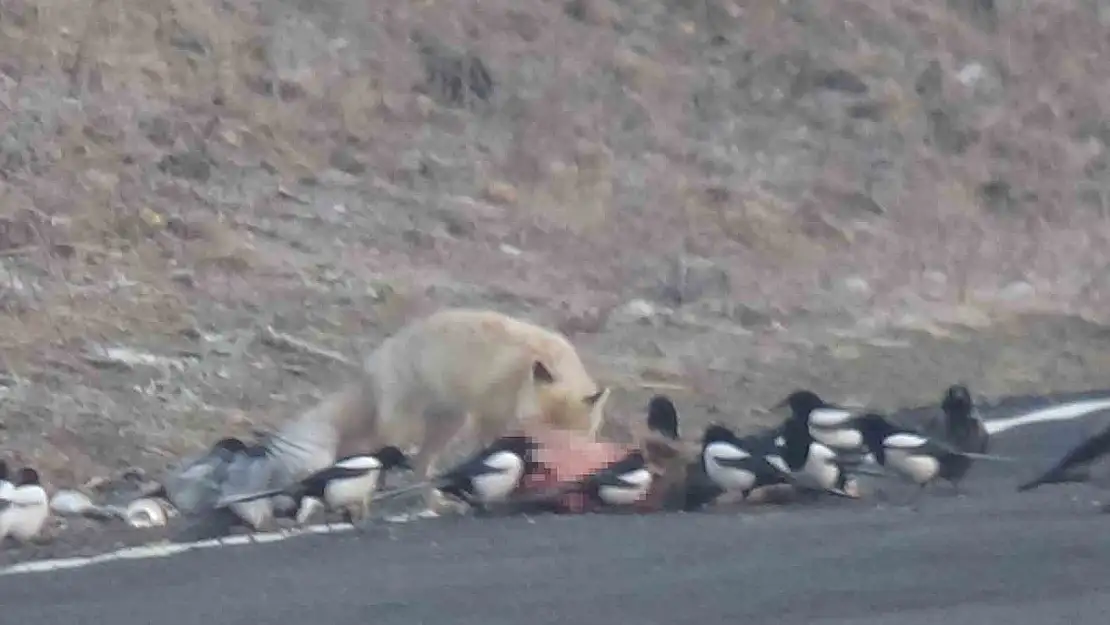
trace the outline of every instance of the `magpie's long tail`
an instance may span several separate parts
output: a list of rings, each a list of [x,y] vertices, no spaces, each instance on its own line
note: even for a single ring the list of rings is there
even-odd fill
[[[775,471],[778,476],[782,478],[781,483],[797,488],[805,488],[805,486],[800,485],[799,480],[791,473],[784,471],[773,465],[770,465]],[[816,492],[823,492],[837,497],[853,499],[859,498],[842,489],[833,487],[835,488],[817,488]]]
[[[829,488],[824,490],[829,494],[837,497],[851,499],[858,499],[859,497],[841,489],[833,488]]]
[[[1078,469],[1062,470],[1058,468],[1054,468],[1038,477],[1022,484],[1017,487],[1017,492],[1023,492],[1028,491],[1043,485],[1053,484],[1074,483],[1081,483],[1089,480],[1089,472],[1083,469]]]
[[[238,503],[243,503],[267,498],[286,493],[288,489],[282,488],[276,488],[257,492],[238,495],[233,495],[220,498],[215,505],[216,508],[224,508],[230,505]]]
[[[446,488],[449,483],[449,479],[442,477],[438,477],[422,481],[416,483],[377,493],[372,497],[371,501],[377,501],[389,499],[424,488],[428,486],[433,486],[441,489]]]
[[[889,474],[879,466],[871,466],[864,464],[847,464],[840,467],[846,473],[854,475],[867,475],[877,477],[887,477]]]
[[[1006,462],[1017,462],[1020,461],[1016,458],[1005,456],[967,452],[960,452],[960,455],[972,459],[993,461]]]

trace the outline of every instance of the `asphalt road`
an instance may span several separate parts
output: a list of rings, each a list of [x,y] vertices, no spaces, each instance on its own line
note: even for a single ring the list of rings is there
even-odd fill
[[[1090,502],[1099,492],[1083,486],[1053,487],[1018,496],[1013,486],[1072,445],[1094,425],[1088,419],[1026,426],[995,435],[995,453],[1020,454],[1030,465],[977,465],[964,499],[947,496],[942,486],[915,511],[897,504],[909,491],[893,491],[890,503],[847,502],[818,506],[795,505],[711,513],[494,519],[450,519],[374,528],[366,532],[306,537],[270,544],[193,551],[162,559],[118,561],[59,572],[0,576],[0,621],[7,623],[111,623],[115,625],[225,625],[287,622],[460,625],[596,623],[724,623],[728,622],[956,624],[1009,622],[1013,625],[1105,623],[1110,606],[1110,515],[1099,514]],[[1009,416],[1030,406],[1027,402],[1001,407],[987,416]],[[1110,418],[1106,412],[1091,416],[1100,421]]]

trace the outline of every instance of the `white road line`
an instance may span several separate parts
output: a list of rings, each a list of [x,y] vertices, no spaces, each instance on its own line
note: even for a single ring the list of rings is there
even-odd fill
[[[148,559],[166,557],[189,551],[215,547],[241,545],[256,543],[276,542],[299,536],[315,534],[341,533],[353,530],[354,526],[349,523],[336,523],[307,526],[279,532],[267,532],[239,535],[186,543],[171,543],[128,547],[112,552],[86,557],[79,557],[39,560],[21,563],[0,569],[0,577],[10,575],[47,572],[76,568],[107,562],[130,559]],[[390,522],[408,522],[413,517],[402,515],[385,519]]]
[[[189,543],[175,543],[132,547],[94,556],[32,561],[14,565],[0,569],[0,576],[20,574],[49,572],[126,559],[147,559],[165,557],[192,550],[217,547],[281,541],[301,535],[345,532],[354,529],[350,523],[308,526],[281,532],[271,532],[241,535]],[[989,433],[994,434],[1008,431],[1022,426],[1040,423],[1078,419],[1097,411],[1110,409],[1110,398],[1070,402],[1032,411],[1018,416],[1002,419],[987,420],[985,425]],[[414,517],[401,516],[388,519],[393,522],[404,522]]]
[[[1021,426],[1054,421],[1073,420],[1101,410],[1110,409],[1110,398],[1083,400],[1056,405],[1009,418],[986,421],[984,425],[990,434],[1000,433]]]

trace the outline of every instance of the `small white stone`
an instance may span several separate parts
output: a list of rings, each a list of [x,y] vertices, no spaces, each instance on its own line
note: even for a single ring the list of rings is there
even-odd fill
[[[860,276],[852,276],[845,279],[842,284],[850,292],[859,295],[866,295],[871,292],[871,288],[868,282]]]

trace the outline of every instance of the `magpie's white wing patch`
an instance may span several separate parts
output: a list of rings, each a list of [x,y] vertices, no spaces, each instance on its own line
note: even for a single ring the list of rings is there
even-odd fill
[[[499,451],[488,456],[483,462],[491,468],[504,472],[515,472],[521,469],[523,465],[522,459],[514,453],[507,451]]]
[[[622,482],[636,488],[645,488],[651,485],[652,479],[651,473],[646,469],[638,469],[619,475],[618,479]]]
[[[612,505],[630,505],[639,501],[648,491],[651,485],[653,477],[647,469],[637,469],[617,476],[621,486],[609,485],[603,485],[598,488],[598,496],[606,503]]]
[[[706,446],[705,453],[722,460],[734,460],[750,458],[751,454],[745,450],[733,444],[722,442],[715,442]]]
[[[337,462],[335,466],[347,469],[362,470],[368,471],[381,468],[381,463],[375,456],[355,456]]]
[[[910,433],[897,433],[886,437],[883,441],[884,447],[899,449],[910,449],[922,447],[930,441],[921,435]]]
[[[840,449],[855,449],[863,446],[863,440],[861,432],[853,428],[844,427],[840,428],[825,428],[811,427],[810,432],[812,437],[823,444]]]
[[[808,453],[808,457],[818,461],[829,462],[835,459],[837,455],[831,448],[819,442],[814,441],[810,445]]]
[[[791,472],[788,466],[780,456],[776,455],[768,455],[764,458],[774,467],[784,473],[789,473]]]
[[[851,412],[842,409],[825,407],[814,409],[810,414],[810,424],[815,426],[828,428],[829,427],[843,426],[853,416]]]

